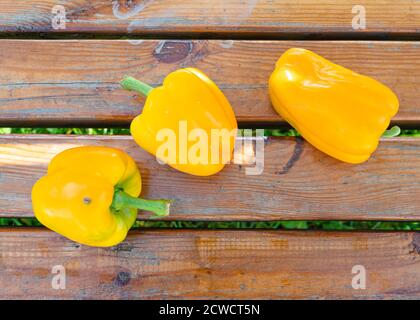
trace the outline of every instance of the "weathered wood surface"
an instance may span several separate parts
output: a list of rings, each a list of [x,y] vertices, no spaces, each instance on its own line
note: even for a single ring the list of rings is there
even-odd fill
[[[116,247],[103,249],[80,246],[50,231],[26,229],[2,229],[0,233],[0,298],[15,299],[69,299],[282,299],[420,299],[420,233],[381,233],[240,231],[146,230],[130,233],[126,241]],[[58,265],[65,267],[66,282],[64,291],[53,289],[51,285],[53,279],[52,268]],[[353,289],[352,280],[356,275],[352,273],[353,267],[360,265],[366,270],[366,289]]]
[[[47,164],[54,155],[67,148],[83,145],[103,145],[120,148],[127,151],[137,162],[144,179],[143,198],[162,198],[175,200],[169,220],[244,220],[311,219],[332,220],[336,219],[395,220],[420,220],[420,139],[412,138],[395,138],[382,141],[379,148],[369,161],[360,165],[347,164],[334,159],[320,152],[301,139],[287,138],[270,138],[265,143],[265,164],[263,174],[254,176],[246,175],[247,165],[230,164],[220,173],[211,177],[197,177],[178,172],[170,167],[158,164],[155,157],[138,148],[130,136],[94,136],[2,135],[0,139],[0,216],[32,216],[30,193],[33,183],[46,172]],[[139,216],[146,219],[144,215]]]
[[[26,33],[43,32],[60,32],[134,34],[202,34],[206,35],[219,34],[257,35],[266,34],[275,36],[290,35],[312,36],[322,33],[339,34],[355,34],[360,37],[367,33],[392,34],[402,35],[419,33],[420,5],[417,0],[369,0],[358,3],[350,0],[307,0],[285,1],[257,0],[169,0],[165,1],[143,0],[124,1],[120,0],[98,0],[94,1],[80,0],[65,1],[47,0],[29,0],[21,1],[1,0],[0,32]],[[352,12],[354,5],[363,4],[366,14],[366,30],[353,30],[352,21],[359,11]],[[66,10],[66,28],[54,30],[53,23],[55,14],[52,12],[53,6],[62,4]]]
[[[167,74],[179,68],[191,66],[202,69],[220,86],[232,104],[238,119],[243,125],[259,123],[279,123],[280,119],[272,107],[268,95],[267,83],[276,61],[284,51],[291,47],[302,47],[310,49],[353,70],[373,77],[391,87],[399,97],[401,104],[400,110],[394,121],[401,124],[412,124],[420,122],[420,48],[420,42],[368,42],[346,41],[342,42],[326,41],[234,41],[230,40],[174,41],[167,40],[133,41],[121,40],[61,41],[1,40],[0,45],[1,72],[0,77],[0,126],[71,126],[90,125],[94,126],[127,125],[141,110],[144,100],[135,98],[135,94],[120,89],[118,82],[128,73],[154,85],[160,85]]]

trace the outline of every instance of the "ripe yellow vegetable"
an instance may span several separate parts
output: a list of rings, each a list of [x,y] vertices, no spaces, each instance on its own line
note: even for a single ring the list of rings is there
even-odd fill
[[[138,198],[141,191],[141,177],[138,169],[133,159],[124,152],[118,149],[105,147],[86,146],[66,150],[55,156],[49,164],[47,175],[38,180],[32,188],[32,200],[33,208],[36,218],[44,225],[54,231],[74,241],[91,246],[105,247],[116,245],[125,239],[128,231],[136,220],[138,209],[154,212],[157,216],[164,216],[169,214],[169,200],[146,200]]]
[[[121,84],[124,89],[136,91],[147,97],[142,113],[131,122],[131,133],[138,145],[172,167],[183,172],[199,176],[207,176],[215,174],[223,169],[224,165],[231,160],[235,142],[237,126],[235,115],[229,102],[214,82],[198,69],[188,68],[175,71],[168,75],[160,87],[153,88],[142,82],[131,77],[124,78]],[[158,137],[164,130],[171,130],[175,134],[177,143],[176,154],[173,160],[169,162],[159,156],[159,148],[163,144]],[[197,142],[193,139],[189,140],[188,134],[201,132],[194,137],[199,139],[199,135],[206,140],[207,145],[201,149],[201,162],[193,162],[189,152]],[[228,139],[212,139],[212,133],[218,132],[230,133]],[[187,135],[181,136],[184,124],[187,129]],[[216,150],[219,156],[215,155]]]
[[[276,67],[269,80],[269,90],[272,103],[277,112],[296,129],[300,132],[305,139],[320,150],[337,159],[351,163],[360,163],[366,161],[376,149],[381,136],[390,124],[390,119],[397,113],[399,106],[398,98],[388,87],[369,77],[361,75],[334,63],[308,50],[297,48],[293,48],[286,51],[277,62]]]

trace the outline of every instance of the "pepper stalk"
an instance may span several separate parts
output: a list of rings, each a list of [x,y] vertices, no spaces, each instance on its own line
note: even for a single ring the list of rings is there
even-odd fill
[[[171,201],[166,199],[154,200],[148,200],[140,198],[134,197],[125,192],[121,189],[116,188],[114,194],[112,205],[111,204],[111,209],[118,211],[125,207],[136,209],[152,212],[158,217],[163,217],[169,215]]]
[[[393,126],[391,129],[387,130],[383,133],[382,137],[389,138],[396,137],[400,135],[401,134],[401,130],[400,127],[396,126]]]
[[[147,84],[141,81],[129,76],[126,76],[120,83],[121,86],[125,89],[129,91],[135,91],[141,94],[146,97],[147,97],[154,88]]]

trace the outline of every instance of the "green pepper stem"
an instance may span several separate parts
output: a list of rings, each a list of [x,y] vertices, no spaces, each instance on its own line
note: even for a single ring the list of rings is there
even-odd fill
[[[128,76],[127,75],[120,83],[121,87],[125,89],[131,91],[135,91],[147,97],[154,88],[145,83],[138,80],[132,77]]]
[[[161,217],[169,215],[171,201],[163,199],[159,200],[148,200],[135,197],[128,194],[122,190],[116,190],[114,194],[113,202],[112,203],[111,208],[118,211],[125,207],[134,208],[141,210],[152,212],[157,216]]]
[[[398,136],[399,134],[400,136],[401,131],[400,127],[396,126],[394,126],[390,129],[385,131],[382,136],[383,137],[389,138]]]

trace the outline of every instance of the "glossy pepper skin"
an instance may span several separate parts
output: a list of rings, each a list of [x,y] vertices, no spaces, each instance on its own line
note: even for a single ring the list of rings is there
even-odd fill
[[[116,245],[125,239],[128,231],[136,220],[138,208],[154,212],[158,215],[168,215],[169,201],[165,200],[145,200],[137,198],[141,191],[141,177],[138,169],[133,159],[124,152],[118,149],[105,147],[87,146],[65,150],[54,157],[49,165],[47,175],[38,180],[32,188],[32,200],[33,208],[36,218],[44,225],[54,231],[72,240],[86,245],[104,247]]]
[[[286,51],[277,62],[276,67],[269,80],[269,90],[272,103],[277,112],[296,129],[300,132],[305,139],[320,150],[337,159],[350,163],[360,163],[367,160],[377,147],[379,139],[389,125],[392,117],[397,113],[399,106],[398,98],[388,87],[371,78],[359,74],[333,63],[322,57],[308,50],[297,48],[293,48]]]
[[[237,127],[235,115],[228,100],[212,80],[199,70],[194,68],[187,68],[178,70],[169,74],[164,81],[162,86],[153,88],[131,77],[126,77],[121,83],[122,87],[128,90],[136,91],[147,97],[142,113],[131,122],[131,133],[138,145],[150,153],[156,156],[158,147],[163,143],[156,139],[158,132],[163,129],[170,129],[178,135],[180,124],[180,122],[186,122],[189,132],[195,129],[203,129],[210,138],[212,129],[226,129],[233,133],[230,139],[228,160],[224,162],[221,157],[217,163],[211,161],[211,148],[218,148],[221,155],[223,147],[221,141],[212,142],[208,143],[208,160],[204,163],[192,163],[186,153],[195,142],[191,141],[183,141],[188,145],[187,149],[178,148],[175,161],[169,165],[178,170],[192,175],[203,176],[213,175],[222,170],[226,162],[231,160],[234,146]],[[177,135],[177,140],[181,145],[181,138]]]

